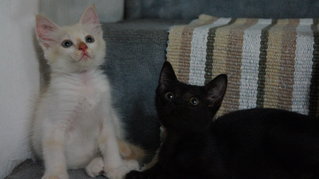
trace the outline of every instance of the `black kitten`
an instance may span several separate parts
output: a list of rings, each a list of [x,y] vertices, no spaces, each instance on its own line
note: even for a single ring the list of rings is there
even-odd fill
[[[203,87],[187,85],[178,81],[170,64],[166,61],[161,72],[159,84],[156,93],[156,103],[159,119],[166,130],[166,136],[159,153],[158,162],[155,166],[143,172],[132,171],[125,177],[129,179],[155,178],[166,179],[229,179],[302,179],[306,178],[319,179],[319,120],[311,120],[307,116],[287,111],[271,109],[255,109],[238,111],[222,116],[213,123],[212,119],[220,106],[227,87],[227,75],[220,75]]]

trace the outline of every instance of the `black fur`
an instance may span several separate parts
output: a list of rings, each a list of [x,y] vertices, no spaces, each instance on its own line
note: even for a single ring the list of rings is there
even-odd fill
[[[273,109],[254,109],[237,111],[223,116],[213,122],[212,119],[220,106],[227,87],[227,75],[220,75],[203,87],[187,85],[178,81],[170,64],[166,61],[163,67],[159,83],[156,93],[156,105],[160,121],[165,128],[165,139],[160,150],[158,162],[154,167],[142,172],[132,171],[125,178],[132,179],[156,178],[163,179],[252,179],[319,179],[319,120],[313,120],[306,116],[297,113]]]

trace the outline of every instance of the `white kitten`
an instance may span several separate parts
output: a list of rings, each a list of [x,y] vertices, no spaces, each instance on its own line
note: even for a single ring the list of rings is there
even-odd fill
[[[137,158],[139,159],[144,155],[140,155],[143,151],[139,148],[123,141],[120,123],[117,115],[111,104],[111,91],[109,82],[106,77],[98,68],[103,62],[105,54],[105,42],[103,39],[103,34],[94,5],[86,9],[81,18],[79,23],[71,26],[60,27],[45,17],[40,15],[36,16],[36,34],[39,42],[43,50],[46,59],[51,68],[51,79],[47,91],[41,95],[35,113],[35,119],[33,125],[32,142],[34,150],[38,156],[44,160],[45,168],[43,179],[68,179],[67,169],[85,168],[89,176],[94,177],[98,175],[103,170],[109,178],[113,179],[122,178],[128,171],[138,168]],[[125,160],[122,158],[128,158],[132,160]]]

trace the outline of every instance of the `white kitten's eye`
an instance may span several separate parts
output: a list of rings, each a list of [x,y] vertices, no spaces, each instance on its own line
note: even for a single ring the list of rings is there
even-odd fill
[[[95,41],[93,37],[91,35],[87,35],[85,38],[86,43],[93,43]]]
[[[70,40],[65,40],[61,43],[62,47],[67,48],[71,47],[73,44],[74,43]]]

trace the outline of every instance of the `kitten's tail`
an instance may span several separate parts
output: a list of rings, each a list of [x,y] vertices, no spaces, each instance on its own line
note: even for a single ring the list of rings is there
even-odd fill
[[[123,158],[127,160],[136,160],[140,162],[142,162],[146,156],[146,154],[145,150],[138,146],[127,142],[123,140],[118,140],[119,150],[120,148],[120,153]]]

